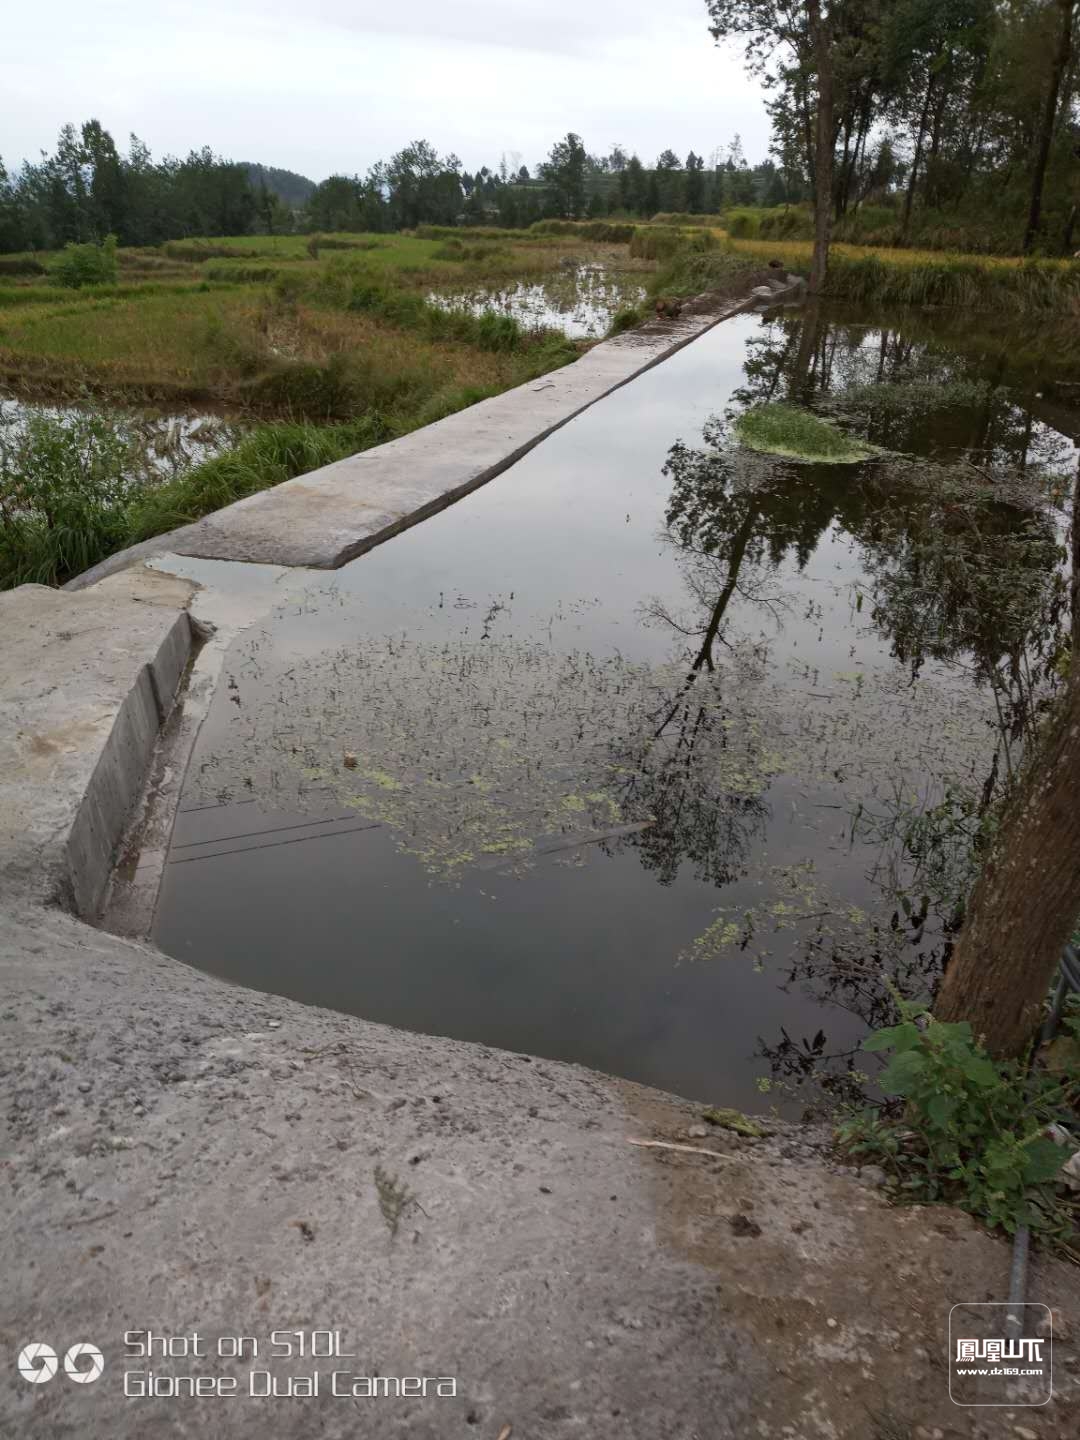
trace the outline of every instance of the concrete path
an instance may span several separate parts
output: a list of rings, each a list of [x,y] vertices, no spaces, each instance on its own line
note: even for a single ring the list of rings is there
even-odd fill
[[[81,588],[138,560],[167,552],[195,557],[334,569],[443,508],[498,475],[545,438],[595,402],[679,350],[745,304],[741,302],[690,307],[681,318],[654,322],[593,347],[574,363],[395,440],[241,500],[197,522],[113,556],[74,581],[70,588]]]
[[[821,1135],[781,1126],[761,1141],[706,1127],[690,1105],[569,1066],[390,1029],[225,985],[148,949],[89,929],[58,912],[19,907],[0,921],[0,1095],[6,1120],[0,1241],[0,1435],[15,1440],[151,1440],[157,1436],[465,1440],[579,1440],[583,1436],[665,1440],[882,1440],[1027,1434],[950,1405],[944,1362],[949,1305],[1004,1294],[1009,1250],[953,1211],[893,1211],[877,1191],[830,1166]],[[77,1341],[98,1346],[106,1364],[98,1382],[28,1384],[15,1372],[15,1354],[33,1340],[63,1352]],[[1076,1341],[1054,1344],[1060,1397],[1049,1411],[1015,1413],[1039,1438],[1078,1434]],[[330,1394],[335,1370],[347,1391],[354,1375],[454,1377],[456,1397],[366,1398]],[[238,1393],[181,1399],[124,1397],[147,1374],[235,1378]],[[272,1331],[340,1331],[347,1360],[271,1358]],[[201,1336],[208,1357],[146,1360],[125,1349],[126,1333]],[[1031,1291],[1077,1323],[1075,1271],[1038,1265]],[[255,1397],[269,1372],[279,1386],[319,1371],[320,1394],[292,1399]],[[260,1355],[240,1361],[216,1354],[235,1335],[255,1338]],[[629,1139],[661,1140],[721,1155],[638,1148]]]

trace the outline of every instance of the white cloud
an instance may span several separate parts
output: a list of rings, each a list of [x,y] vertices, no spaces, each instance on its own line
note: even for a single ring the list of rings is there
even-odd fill
[[[704,0],[575,0],[458,0],[454,6],[422,0],[397,9],[380,0],[218,0],[102,1],[90,8],[73,0],[53,0],[44,23],[23,6],[5,20],[0,69],[0,152],[9,164],[53,145],[60,123],[97,116],[122,145],[133,130],[159,155],[210,143],[219,153],[297,169],[317,179],[336,170],[360,170],[419,136],[459,155],[468,168],[497,163],[501,151],[519,151],[532,166],[566,130],[576,130],[594,152],[619,141],[649,161],[664,147],[709,153],[739,131],[750,159],[764,156],[769,132],[760,89],[744,75],[738,54],[716,49],[707,32]]]

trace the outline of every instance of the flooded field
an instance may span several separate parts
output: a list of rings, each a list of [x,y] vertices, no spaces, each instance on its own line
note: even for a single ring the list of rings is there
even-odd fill
[[[152,479],[156,476],[164,478],[213,457],[236,444],[244,430],[239,424],[215,415],[114,408],[104,411],[99,401],[85,406],[57,405],[6,395],[0,390],[0,448],[15,446],[35,416],[67,422],[90,415],[103,418],[120,427],[130,442],[133,474],[140,472]]]
[[[158,911],[155,940],[169,953],[246,984],[398,1025],[584,1063],[695,1097],[757,1110],[775,1102],[768,1084],[800,1078],[817,1061],[842,1078],[866,1026],[888,1014],[887,976],[909,994],[925,993],[937,972],[969,877],[977,825],[1057,679],[1066,610],[1062,510],[1075,479],[1078,414],[1067,386],[1012,368],[1007,344],[931,322],[788,312],[731,319],[580,416],[488,486],[332,575],[246,633],[233,648],[188,775]],[[740,413],[777,402],[808,407],[861,438],[872,457],[857,463],[809,464],[753,451],[734,434]]]
[[[622,307],[639,305],[646,293],[640,273],[618,271],[600,264],[582,264],[568,260],[559,271],[538,282],[517,282],[503,289],[445,290],[431,292],[427,297],[430,302],[447,309],[464,309],[477,315],[490,310],[513,317],[526,330],[552,329],[561,331],[571,339],[598,339],[606,333],[614,316]]]

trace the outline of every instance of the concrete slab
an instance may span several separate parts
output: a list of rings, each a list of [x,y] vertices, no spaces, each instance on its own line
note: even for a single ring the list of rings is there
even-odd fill
[[[743,300],[725,305],[710,300],[708,308],[693,307],[679,319],[654,322],[593,347],[575,363],[459,412],[411,434],[243,499],[197,522],[120,553],[71,582],[71,588],[82,588],[110,573],[165,552],[194,557],[320,568],[338,567],[443,508],[503,472],[547,436],[606,395],[680,349],[744,305]]]
[[[0,1110],[6,1121],[0,1228],[0,1436],[21,1440],[146,1440],[159,1436],[348,1440],[627,1437],[632,1440],[806,1436],[861,1440],[871,1435],[978,1435],[949,1402],[944,1354],[949,1303],[1006,1294],[1009,1249],[951,1210],[893,1210],[878,1190],[829,1161],[827,1133],[776,1124],[760,1142],[713,1128],[701,1139],[701,1116],[688,1104],[571,1066],[382,1027],[225,984],[152,951],[39,908],[0,918]],[[27,1342],[97,1345],[106,1367],[94,1384],[24,1382],[13,1361]],[[331,1393],[332,1375],[455,1377],[454,1397],[360,1399]],[[1076,1435],[1076,1330],[1054,1346],[1059,1395],[1039,1420],[1039,1436]],[[234,1396],[156,1398],[130,1393],[147,1374],[235,1379]],[[272,1356],[272,1331],[339,1331],[348,1359]],[[124,1348],[126,1331],[203,1338],[204,1358],[141,1359]],[[1042,1258],[1028,1296],[1068,1311],[1078,1297],[1074,1270]],[[254,1370],[279,1384],[319,1372],[319,1394],[278,1399],[250,1394]],[[218,1356],[218,1341],[241,1335],[258,1341],[258,1359]],[[632,1138],[719,1155],[632,1146]]]
[[[191,650],[193,633],[185,607],[195,587],[174,577],[133,569],[78,595],[31,585],[0,594],[0,632],[5,637],[0,657],[0,869],[7,891],[24,886],[42,899],[60,899],[80,915],[93,916],[101,900],[121,834],[142,788],[162,721],[170,709]]]

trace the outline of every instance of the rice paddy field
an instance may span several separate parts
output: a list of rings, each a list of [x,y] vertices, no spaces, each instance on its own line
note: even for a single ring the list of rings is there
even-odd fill
[[[542,285],[546,276],[565,285],[566,265],[646,270],[620,247],[591,245],[560,237],[527,237],[519,243],[459,242],[408,236],[270,236],[172,242],[155,250],[119,251],[118,283],[70,291],[51,283],[48,255],[37,257],[46,274],[6,278],[0,268],[0,385],[24,398],[74,398],[88,392],[103,399],[219,406],[264,416],[318,420],[353,418],[358,411],[405,397],[408,404],[466,386],[500,390],[573,355],[555,316],[545,309],[545,326],[504,324],[498,334],[430,318],[419,304],[391,315],[386,305],[372,304],[372,290],[417,297]],[[339,379],[331,394],[319,396],[309,368],[333,366]]]
[[[742,238],[712,223],[687,224],[544,223],[528,231],[420,227],[415,233],[211,237],[115,251],[115,280],[70,289],[58,283],[57,254],[0,256],[0,584],[59,583],[124,544],[198,517],[232,500],[422,425],[570,362],[604,335],[636,325],[656,297],[748,291],[769,260],[805,272],[812,250],[807,240]],[[1080,263],[835,245],[826,297],[868,311],[884,306],[947,316],[959,333],[971,315],[983,316],[979,344],[996,331],[1002,349],[1072,352],[1080,316]],[[175,439],[190,434],[194,417],[211,417],[224,426],[236,445],[202,457]]]

